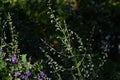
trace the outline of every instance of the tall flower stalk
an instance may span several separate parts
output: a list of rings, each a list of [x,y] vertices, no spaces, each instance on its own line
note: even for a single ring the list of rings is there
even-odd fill
[[[73,31],[69,29],[68,28],[68,27],[65,20],[60,19],[59,17],[54,14],[55,10],[52,9],[51,5],[51,0],[49,0],[47,6],[48,4],[48,11],[47,13],[50,17],[50,21],[54,26],[55,24],[56,32],[57,32],[61,34],[62,35],[58,35],[56,38],[60,40],[61,42],[62,49],[59,51],[58,51],[46,42],[43,40],[41,41],[46,44],[47,48],[47,49],[46,51],[45,49],[40,47],[41,50],[45,50],[44,51],[46,53],[46,57],[50,60],[48,60],[48,65],[53,66],[52,67],[54,71],[51,72],[55,72],[57,75],[59,80],[64,80],[64,76],[62,76],[62,73],[67,72],[65,71],[71,72],[71,74],[72,78],[70,79],[77,80],[96,79],[98,77],[98,73],[100,70],[100,68],[98,69],[97,67],[102,67],[104,65],[105,61],[104,61],[107,57],[107,52],[106,54],[107,47],[104,49],[102,53],[104,53],[104,60],[102,60],[103,56],[102,58],[97,55],[93,53],[92,44],[92,38],[91,40],[92,34],[91,34],[89,39],[87,39],[87,41],[88,43],[83,44],[82,38],[77,34]],[[53,56],[50,55],[48,51],[47,50],[51,51],[53,55],[57,54],[59,59],[60,57],[61,61],[64,61],[64,64],[62,64],[55,60]],[[57,63],[54,65],[61,66],[62,66],[62,69],[59,70],[55,67],[53,67],[54,66],[53,63]],[[77,43],[77,46],[74,46],[75,43]],[[98,63],[95,62],[95,60],[98,60]],[[71,65],[66,65],[68,63]],[[60,72],[61,70],[62,72],[61,74]],[[93,30],[92,32],[94,32]],[[53,61],[50,61],[51,60]]]

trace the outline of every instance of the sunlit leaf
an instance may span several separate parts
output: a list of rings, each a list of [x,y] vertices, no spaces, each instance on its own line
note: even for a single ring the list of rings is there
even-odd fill
[[[25,64],[27,62],[26,58],[27,54],[22,54],[22,60]]]

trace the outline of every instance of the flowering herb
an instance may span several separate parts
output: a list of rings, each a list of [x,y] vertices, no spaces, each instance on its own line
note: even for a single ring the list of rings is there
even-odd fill
[[[25,79],[25,76],[23,75],[22,74],[19,78],[23,80]]]
[[[20,71],[14,71],[14,76],[19,76],[21,74]]]
[[[39,74],[40,78],[42,78],[42,80],[45,76],[44,72],[41,71]]]
[[[17,63],[18,61],[17,57],[18,56],[14,55],[11,60],[13,64],[14,63]]]
[[[0,47],[0,53],[3,51]]]
[[[27,71],[25,72],[24,73],[25,76],[30,76],[31,74],[31,72],[29,71]]]

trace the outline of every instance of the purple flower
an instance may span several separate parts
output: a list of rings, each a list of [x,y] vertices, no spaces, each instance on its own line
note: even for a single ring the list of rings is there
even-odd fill
[[[20,76],[20,79],[27,80],[28,80],[28,78],[31,74],[31,72],[30,71],[26,71],[25,73],[24,71],[24,75]]]
[[[25,80],[25,76],[23,75],[22,74],[19,78],[23,80],[24,78]]]
[[[12,58],[12,63],[17,63],[18,61],[17,56],[15,54]]]
[[[45,76],[44,72],[41,71],[39,74],[40,78],[42,78],[42,80]]]
[[[25,72],[24,73],[25,76],[30,76],[31,74],[31,72],[29,71],[27,71]]]
[[[0,47],[0,53],[3,51]]]
[[[21,74],[20,71],[14,71],[14,76],[19,76]]]

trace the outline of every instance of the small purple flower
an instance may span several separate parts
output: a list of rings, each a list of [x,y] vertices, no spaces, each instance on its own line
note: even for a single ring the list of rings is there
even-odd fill
[[[25,76],[23,75],[22,74],[19,78],[23,80],[24,78],[25,80]]]
[[[19,76],[21,74],[20,71],[14,71],[14,76]]]
[[[15,54],[12,58],[12,63],[17,63],[18,61],[17,56]]]
[[[41,71],[39,74],[40,78],[42,78],[42,80],[45,76],[44,72]]]
[[[25,73],[24,71],[24,75],[20,76],[20,79],[28,80],[28,78],[31,74],[31,72],[30,71],[26,71]]]
[[[0,53],[3,51],[0,47]]]
[[[31,72],[29,71],[27,71],[25,72],[24,73],[25,76],[30,76],[31,74]]]

